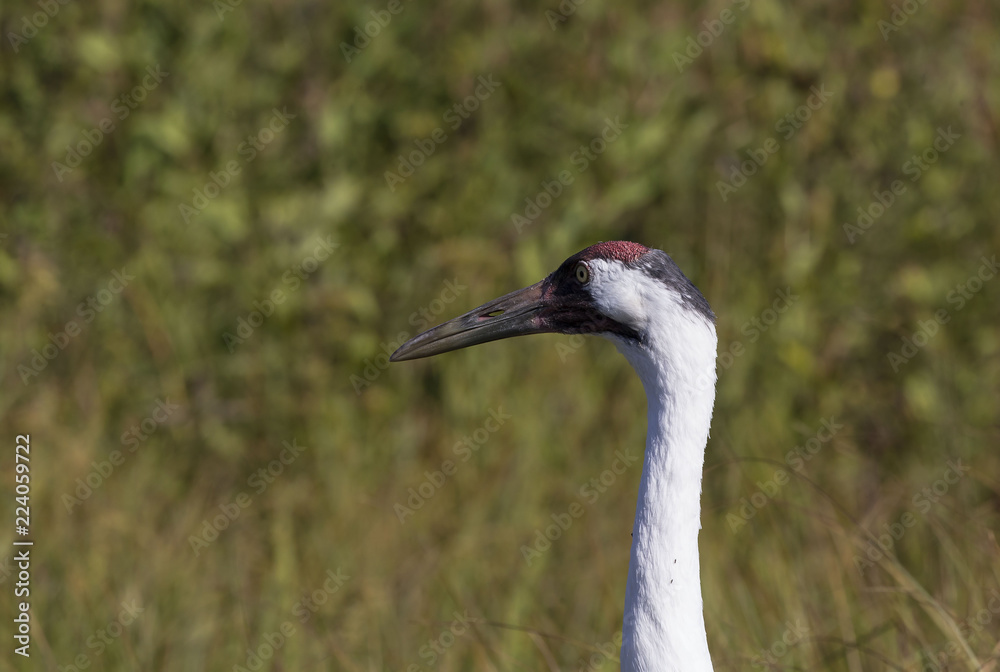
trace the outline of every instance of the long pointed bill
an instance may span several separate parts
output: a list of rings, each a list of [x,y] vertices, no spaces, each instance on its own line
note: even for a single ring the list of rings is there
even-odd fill
[[[542,291],[543,282],[534,285],[511,293],[489,302],[461,316],[444,323],[409,340],[391,355],[390,360],[394,362],[422,358],[509,337],[554,331],[539,314],[548,306]]]

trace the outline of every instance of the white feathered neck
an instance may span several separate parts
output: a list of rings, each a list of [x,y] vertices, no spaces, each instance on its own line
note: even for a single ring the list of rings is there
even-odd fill
[[[609,335],[640,376],[647,396],[648,434],[635,517],[625,603],[621,665],[622,672],[713,672],[703,617],[698,542],[702,472],[715,395],[717,335],[712,321],[685,304],[684,297],[639,270],[597,259],[591,292],[601,311],[641,333],[641,342]]]

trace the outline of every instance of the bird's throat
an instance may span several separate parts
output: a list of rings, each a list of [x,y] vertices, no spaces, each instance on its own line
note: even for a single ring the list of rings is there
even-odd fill
[[[644,382],[648,406],[648,434],[635,518],[626,595],[621,660],[623,672],[683,670],[687,672],[711,672],[712,668],[704,623],[698,544],[702,471],[715,394],[715,346],[714,331],[710,351],[706,342],[704,353],[692,353],[686,363],[671,359],[656,361],[636,361],[635,353],[625,353]]]

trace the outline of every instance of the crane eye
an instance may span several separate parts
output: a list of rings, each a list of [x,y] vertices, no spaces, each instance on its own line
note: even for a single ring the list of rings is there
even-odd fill
[[[578,281],[582,284],[587,284],[590,279],[590,275],[589,268],[585,264],[581,263],[576,266],[575,271],[575,276]]]

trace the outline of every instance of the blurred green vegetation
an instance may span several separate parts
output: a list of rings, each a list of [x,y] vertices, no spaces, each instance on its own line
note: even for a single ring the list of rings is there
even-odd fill
[[[276,670],[575,670],[587,668],[597,648],[619,632],[639,468],[622,475],[529,567],[521,550],[624,450],[643,447],[645,418],[642,386],[608,342],[549,336],[500,342],[422,362],[385,366],[384,352],[421,328],[539,279],[570,254],[601,239],[631,239],[668,251],[708,298],[719,318],[721,376],[703,487],[702,567],[710,646],[718,669],[953,670],[996,669],[1000,615],[987,607],[1000,588],[999,282],[971,280],[1000,249],[1000,59],[997,5],[975,0],[917,2],[563,3],[503,3],[396,4],[99,2],[5,3],[0,11],[0,255],[3,487],[11,492],[14,435],[32,434],[32,661],[0,655],[0,669],[142,669],[229,670],[280,642],[261,667]],[[402,525],[395,510],[447,459],[457,468]],[[844,425],[794,474],[785,458],[831,418]],[[861,232],[844,229],[897,180],[906,188]],[[11,565],[2,551],[0,617],[13,618]],[[908,514],[914,518],[886,555],[874,545]],[[622,124],[621,134],[584,161],[608,120]],[[225,528],[204,548],[190,541],[221,514]],[[447,635],[456,613],[482,620],[457,639]],[[718,187],[744,165],[751,175],[724,199]],[[774,322],[767,311],[781,290],[797,296]],[[551,202],[538,196],[565,171],[572,179]],[[478,444],[491,409],[511,416]],[[286,464],[273,463],[293,440],[305,448]],[[938,128],[959,136],[935,156]],[[476,447],[465,462],[455,447],[467,435]],[[971,470],[948,484],[950,459]],[[143,609],[121,628],[123,602]],[[815,89],[829,91],[829,101],[807,108]]]

